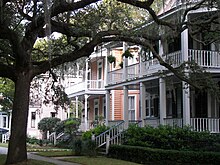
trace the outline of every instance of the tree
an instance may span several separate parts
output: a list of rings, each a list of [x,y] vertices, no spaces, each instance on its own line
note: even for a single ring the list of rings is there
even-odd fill
[[[125,24],[130,20],[128,16],[129,12],[124,10],[120,15],[114,14],[114,6],[106,5],[112,1],[105,1],[105,5],[99,0],[66,1],[62,0],[58,1],[54,0],[49,1],[45,0],[37,0],[23,1],[17,0],[13,1],[7,0],[0,1],[0,41],[9,47],[1,47],[0,56],[0,77],[4,77],[12,80],[15,84],[14,101],[13,105],[11,129],[11,133],[6,164],[10,164],[27,160],[26,145],[27,119],[28,115],[30,86],[32,79],[37,76],[48,71],[53,75],[53,69],[67,62],[74,61],[79,58],[89,56],[93,51],[95,46],[112,40],[106,36],[119,34],[117,29],[124,28],[130,28],[130,24]],[[36,41],[40,38],[45,38],[45,50],[37,46]],[[63,34],[62,38],[56,39],[51,36],[52,32],[57,32]],[[115,7],[119,12],[120,6]],[[57,46],[59,42],[59,50]],[[115,1],[114,3],[120,4]]]
[[[13,100],[14,96],[13,98],[14,92],[14,82],[8,79],[2,78],[0,78],[0,93],[2,98],[0,100],[0,104],[2,107],[1,109],[4,111],[12,110],[13,101],[14,99]]]
[[[47,133],[48,130],[50,134],[51,133],[54,131],[55,131],[55,127],[58,122],[60,122],[60,119],[55,117],[48,117],[41,119],[39,123],[38,124],[38,129],[42,131],[44,134],[45,136]]]
[[[28,113],[30,85],[33,78],[48,71],[53,75],[53,69],[67,62],[70,62],[82,57],[88,57],[93,51],[95,46],[110,41],[125,41],[140,45],[150,50],[163,66],[170,70],[183,81],[193,84],[187,77],[183,76],[168,63],[164,61],[154,48],[156,41],[170,37],[174,39],[183,31],[187,28],[191,29],[192,38],[200,31],[208,31],[212,37],[209,42],[219,40],[219,29],[214,30],[204,25],[213,24],[219,25],[219,12],[213,12],[211,16],[198,19],[192,22],[187,22],[186,15],[192,10],[197,9],[206,5],[210,7],[215,6],[218,10],[220,5],[218,1],[202,0],[195,5],[185,10],[182,16],[174,19],[174,21],[158,19],[157,13],[158,9],[154,9],[162,4],[155,0],[83,0],[76,1],[72,0],[31,0],[27,1],[16,0],[12,1],[8,0],[2,0],[0,3],[0,40],[3,45],[9,45],[3,48],[0,44],[0,77],[11,79],[15,84],[14,102],[13,104],[11,133],[6,164],[11,164],[27,160],[26,145],[27,117]],[[40,38],[45,38],[45,48],[43,50],[35,45],[36,41]],[[62,38],[58,39],[51,37],[52,32],[57,32],[63,34]],[[154,21],[153,25],[146,28],[143,26],[150,19]],[[162,39],[159,30],[160,28],[166,32],[167,36],[165,34]]]

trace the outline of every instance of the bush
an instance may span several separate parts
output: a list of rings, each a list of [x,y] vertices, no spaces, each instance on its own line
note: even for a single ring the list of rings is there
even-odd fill
[[[30,144],[39,144],[39,139],[38,139],[34,137],[27,137],[26,142]]]
[[[143,164],[147,164],[150,162],[152,162],[156,164],[159,162],[163,164],[165,162],[169,162],[169,164],[193,163],[198,164],[203,164],[207,163],[218,164],[220,163],[220,153],[210,152],[205,152],[185,151],[170,150],[156,149],[148,148],[135,146],[115,145],[111,145],[109,149],[109,152],[108,157],[124,160],[138,163]]]
[[[87,156],[92,157],[96,157],[97,156],[97,152],[96,145],[95,141],[89,140],[87,140],[83,142],[83,153]]]
[[[76,139],[74,142],[72,149],[72,151],[73,151],[75,155],[79,156],[82,155],[82,140],[80,139]]]
[[[197,132],[191,131],[190,127],[178,128],[179,127],[173,128],[169,126],[159,126],[158,128],[148,127],[150,126],[141,128],[134,125],[131,126],[130,126],[125,134],[125,140],[127,140],[123,143],[127,145],[138,146],[156,148],[168,149],[181,150],[207,151],[220,151],[220,139],[218,135],[214,135],[209,133],[210,132]]]
[[[82,134],[82,139],[85,140],[91,140],[93,133],[95,136],[99,135],[109,129],[110,128],[104,125],[97,125],[97,127],[95,127],[95,128],[85,132],[85,133]]]

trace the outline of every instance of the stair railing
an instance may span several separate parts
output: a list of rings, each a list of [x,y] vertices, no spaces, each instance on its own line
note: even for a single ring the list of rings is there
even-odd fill
[[[7,143],[7,141],[8,141],[10,137],[10,133],[8,132],[3,134],[2,135],[2,143]]]
[[[124,123],[126,122],[122,121],[116,125],[112,127],[106,131],[95,137],[95,141],[97,146],[97,148],[99,148],[105,145],[106,145],[107,141],[107,136],[109,140],[108,142],[110,144],[108,145],[113,144],[121,144],[123,136],[123,133],[125,129],[124,128]]]

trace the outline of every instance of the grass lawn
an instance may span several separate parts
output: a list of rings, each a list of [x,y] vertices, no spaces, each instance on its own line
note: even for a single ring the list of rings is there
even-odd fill
[[[71,152],[73,151],[52,151],[54,152],[48,151],[49,152],[45,151],[43,152],[37,152],[36,154],[41,156],[52,157],[67,156],[72,156],[75,155]]]
[[[72,158],[68,158],[62,159],[69,162],[80,163],[78,164],[89,165],[139,165],[139,164],[131,162],[115,159],[103,157],[89,157],[84,156],[80,157]]]
[[[28,160],[28,162],[26,163],[20,163],[16,165],[55,165],[55,164],[42,161],[36,160]],[[6,155],[0,155],[0,165],[4,165],[6,159]]]
[[[8,147],[8,143],[0,143],[0,147]]]

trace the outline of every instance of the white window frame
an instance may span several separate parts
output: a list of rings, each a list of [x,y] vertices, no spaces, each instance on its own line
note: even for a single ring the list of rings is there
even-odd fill
[[[153,107],[154,108],[153,112],[154,111],[156,110],[154,109],[156,108],[151,105],[152,101],[150,101],[154,99],[159,97],[157,96],[159,95],[155,94],[146,93],[146,96],[145,101],[149,102],[148,103],[148,106],[146,103],[146,111],[145,109],[146,113],[146,117],[148,118],[153,117],[155,117],[154,114],[151,114],[151,108]],[[147,115],[147,108],[148,110],[148,114],[150,115]]]
[[[130,120],[131,120],[130,117],[131,117],[130,114],[131,111],[134,111],[135,116],[134,114],[135,117],[134,118],[135,121],[137,118],[137,113],[136,115],[137,112],[136,103],[137,105],[136,100],[136,95],[128,95],[128,113],[129,117],[128,115],[129,119]],[[130,105],[130,101],[129,97],[133,97],[134,99],[134,110],[131,110],[130,107],[131,103]]]
[[[94,121],[96,119],[95,116],[96,118],[96,113],[95,109],[97,108],[98,109],[97,114],[98,117],[99,115],[99,99],[94,99]]]

